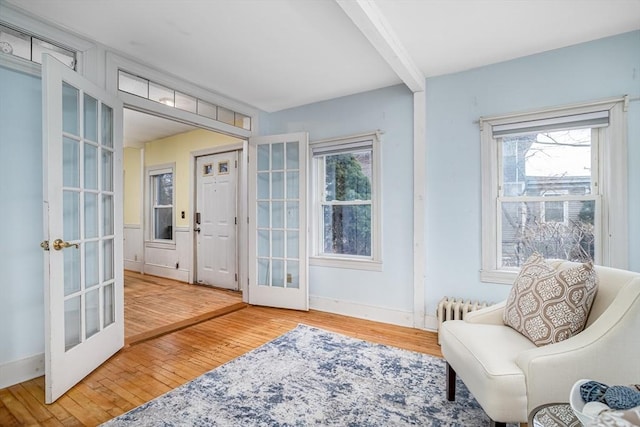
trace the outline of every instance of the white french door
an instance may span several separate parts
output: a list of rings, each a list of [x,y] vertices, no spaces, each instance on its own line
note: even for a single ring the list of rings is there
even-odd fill
[[[249,138],[249,303],[277,307],[304,310],[308,310],[307,205],[306,200],[308,135],[304,133]]]
[[[197,188],[196,207],[197,211],[195,228],[196,236],[197,260],[196,279],[197,283],[216,286],[234,290],[238,290],[237,261],[237,168],[238,151],[228,152],[198,157],[196,161],[196,182]]]
[[[44,55],[42,71],[43,93],[43,143],[45,240],[42,244],[45,252],[45,402],[50,404],[117,351],[124,346],[122,204],[122,103],[48,55]]]

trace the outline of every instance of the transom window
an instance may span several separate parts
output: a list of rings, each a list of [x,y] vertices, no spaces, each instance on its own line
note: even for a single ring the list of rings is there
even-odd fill
[[[314,174],[314,208],[313,212],[314,234],[314,252],[315,264],[319,264],[321,259],[328,261],[330,265],[357,268],[372,268],[357,262],[378,264],[380,260],[379,229],[379,190],[377,138],[374,134],[363,138],[350,138],[314,143],[312,147]]]
[[[42,54],[46,53],[51,55],[70,68],[75,70],[76,62],[76,52],[56,45],[29,34],[1,25],[0,26],[0,52],[18,57],[40,64],[42,63]]]
[[[599,264],[626,268],[628,247],[627,220],[626,142],[624,128],[623,101],[604,101],[587,105],[485,119],[481,119],[482,155],[482,281],[512,283],[519,268],[534,251],[547,257],[582,262],[591,260]]]

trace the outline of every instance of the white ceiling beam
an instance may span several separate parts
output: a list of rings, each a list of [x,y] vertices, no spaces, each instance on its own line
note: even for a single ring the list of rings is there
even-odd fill
[[[417,66],[400,41],[382,13],[373,0],[335,0],[338,4],[361,31],[372,45],[391,67],[394,71],[413,92],[420,92],[425,90],[425,76]]]

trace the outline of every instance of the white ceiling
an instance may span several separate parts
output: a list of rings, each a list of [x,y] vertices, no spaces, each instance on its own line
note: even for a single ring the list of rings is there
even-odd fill
[[[196,127],[163,118],[140,112],[124,108],[123,121],[124,146],[129,147],[137,147],[142,148],[144,143],[197,129]]]
[[[5,0],[16,6],[67,29],[96,41],[146,64],[205,88],[269,112],[401,83],[400,79],[335,0]],[[358,0],[371,3],[380,10],[384,28],[390,28],[424,76],[428,77],[460,71],[634,30],[640,28],[640,0]]]
[[[402,82],[334,0],[6,0],[16,6],[110,47],[142,62],[206,88],[269,112],[391,85]],[[459,71],[599,38],[640,28],[640,0],[372,0],[425,76],[432,76]]]

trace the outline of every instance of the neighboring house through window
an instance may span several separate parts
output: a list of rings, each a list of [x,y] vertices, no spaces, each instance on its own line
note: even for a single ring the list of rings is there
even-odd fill
[[[611,101],[525,114],[482,119],[482,189],[483,193],[482,244],[482,280],[503,283],[512,283],[518,269],[533,252],[538,252],[546,257],[626,267],[628,238],[626,233],[627,215],[627,190],[625,120],[622,101]]]
[[[148,169],[149,185],[149,193],[151,197],[149,213],[149,235],[151,241],[170,242],[174,241],[173,232],[173,228],[174,215],[173,211],[174,201],[174,175],[172,166],[156,167]]]
[[[313,159],[313,208],[312,213],[313,231],[313,254],[311,260],[311,265],[326,265],[340,267],[379,270],[381,263],[380,224],[380,164],[377,133],[367,135],[312,143],[311,148]]]

